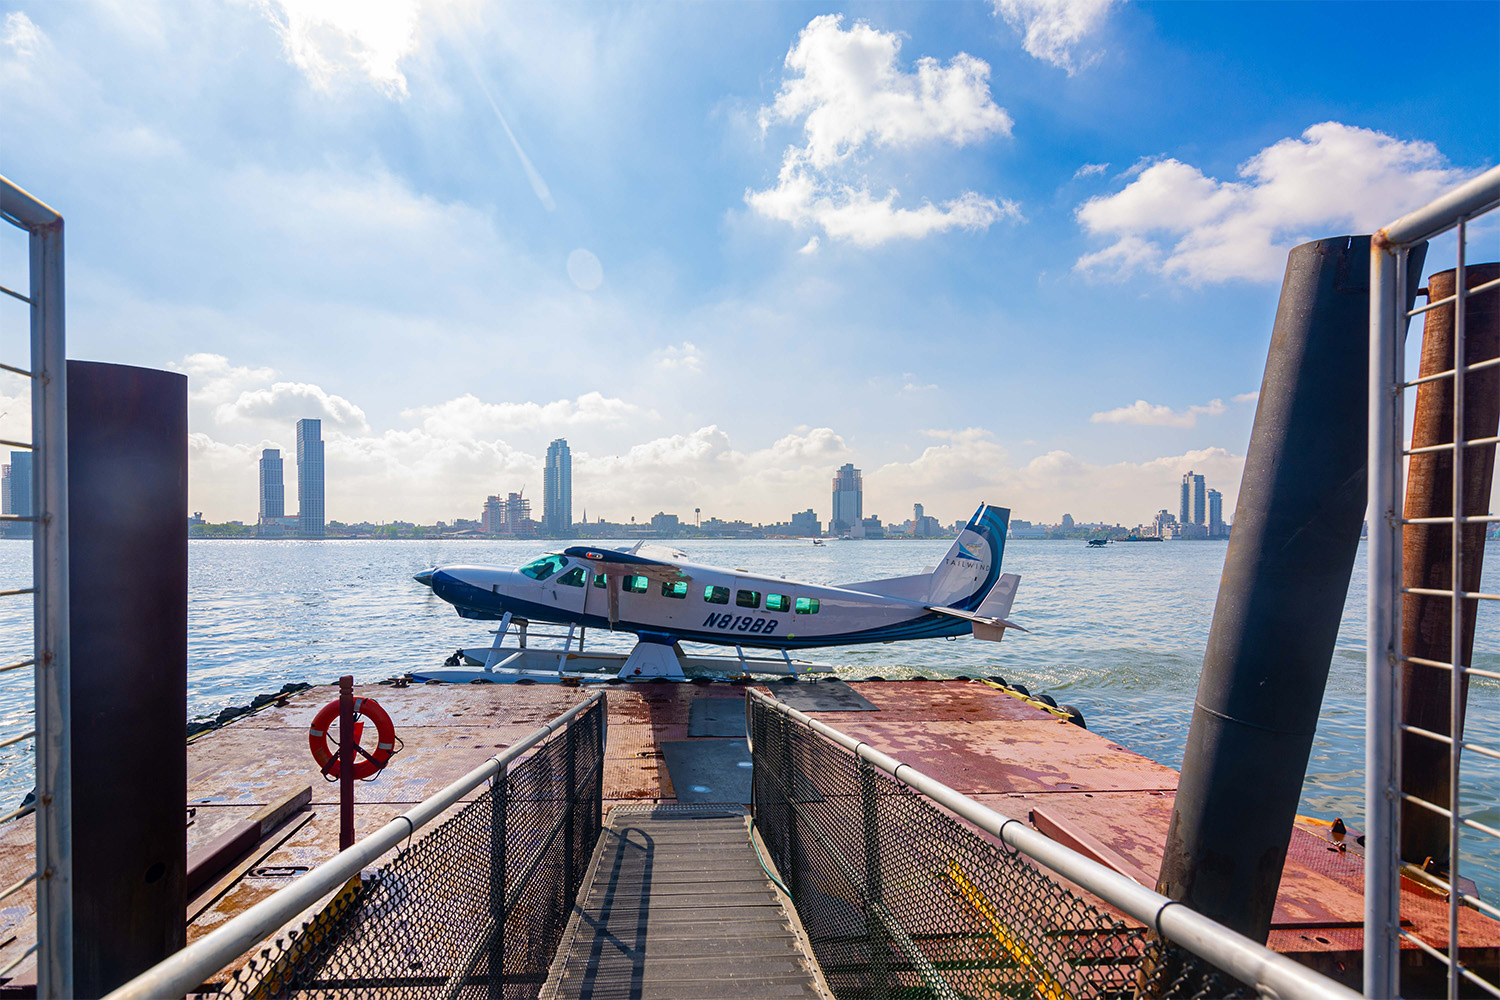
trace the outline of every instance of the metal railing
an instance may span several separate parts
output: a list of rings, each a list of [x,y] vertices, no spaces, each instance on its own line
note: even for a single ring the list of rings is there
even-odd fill
[[[73,939],[71,864],[71,765],[70,760],[66,368],[65,353],[63,220],[58,212],[0,176],[0,218],[28,233],[30,287],[26,293],[0,286],[0,292],[27,305],[30,316],[30,368],[0,364],[0,371],[29,380],[31,389],[31,441],[0,441],[0,446],[33,452],[30,512],[0,515],[0,522],[31,524],[33,544],[32,586],[0,592],[0,597],[35,597],[32,657],[0,666],[0,674],[32,667],[34,682],[34,723],[31,731],[6,742],[12,744],[35,738],[35,803],[0,816],[1,823],[35,811],[36,873],[0,892],[0,901],[34,881],[37,900],[37,942],[0,972],[7,975],[35,951],[38,997],[72,997]]]
[[[1365,993],[1371,997],[1399,996],[1399,956],[1403,941],[1446,966],[1447,996],[1474,990],[1500,997],[1500,979],[1487,980],[1460,962],[1461,918],[1465,906],[1499,919],[1500,909],[1466,889],[1460,875],[1461,835],[1500,838],[1500,830],[1465,814],[1461,798],[1463,754],[1500,760],[1500,750],[1464,735],[1465,701],[1471,677],[1488,684],[1500,679],[1500,672],[1473,667],[1464,645],[1482,604],[1500,599],[1478,586],[1473,543],[1463,537],[1477,530],[1481,555],[1486,526],[1500,520],[1484,495],[1481,510],[1470,509],[1479,475],[1496,442],[1494,428],[1466,428],[1466,392],[1495,392],[1496,358],[1471,360],[1466,344],[1466,315],[1475,296],[1500,296],[1500,279],[1468,287],[1469,222],[1500,205],[1500,168],[1495,168],[1379,231],[1372,241],[1370,308],[1369,499],[1370,521],[1368,563]],[[1399,925],[1403,810],[1412,826],[1427,823],[1429,815],[1447,827],[1447,866],[1414,874],[1448,896],[1447,940],[1436,944]],[[1452,294],[1429,295],[1427,305],[1408,310],[1408,254],[1416,245],[1456,230],[1457,250]],[[1444,599],[1448,647],[1438,656],[1417,656],[1403,650],[1403,620],[1419,610],[1413,599]],[[1451,358],[1440,361],[1424,346],[1424,370],[1413,380],[1405,372],[1408,320],[1420,314],[1451,326]],[[1447,733],[1404,716],[1403,675],[1414,671],[1446,688],[1446,706],[1439,691],[1437,715],[1445,718]],[[1432,540],[1438,572],[1445,557],[1447,572],[1441,586],[1403,585],[1404,546],[1409,526]],[[1440,442],[1408,439],[1407,394],[1416,395],[1418,412],[1438,401],[1452,408],[1452,419]],[[1414,515],[1405,480],[1429,456],[1448,466],[1423,464],[1424,480],[1451,493],[1451,506]],[[1425,761],[1433,749],[1446,759],[1436,775],[1403,768],[1403,745]],[[1438,790],[1425,795],[1412,792],[1413,783]],[[1435,389],[1443,399],[1423,399]]]
[[[827,981],[839,998],[858,997],[1087,996],[1354,998],[1358,993],[1231,930],[863,743],[755,690],[748,690],[747,711],[752,748],[755,823],[782,873]],[[1078,895],[1068,883],[1096,897],[1103,907]]]
[[[593,692],[580,703],[401,816],[108,995],[107,1000],[138,1000],[184,996],[261,944],[267,943],[215,992],[232,996],[459,996],[484,986],[490,995],[533,996],[539,992],[602,825],[602,778],[607,719],[606,693]],[[363,871],[487,782],[486,792],[375,872]]]

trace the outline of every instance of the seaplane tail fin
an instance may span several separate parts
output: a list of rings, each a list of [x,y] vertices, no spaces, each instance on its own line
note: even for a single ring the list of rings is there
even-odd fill
[[[927,597],[928,603],[973,612],[991,592],[999,579],[1010,510],[982,503],[930,576],[931,584]]]

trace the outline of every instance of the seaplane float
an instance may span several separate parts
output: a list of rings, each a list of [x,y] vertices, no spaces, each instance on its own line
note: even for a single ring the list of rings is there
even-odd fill
[[[498,622],[491,646],[459,649],[442,668],[413,671],[413,679],[453,681],[545,679],[682,679],[690,675],[735,676],[832,672],[833,668],[791,657],[793,650],[962,636],[998,642],[1009,628],[1027,631],[1007,619],[1021,578],[1001,571],[1010,510],[985,504],[978,509],[938,564],[914,575],[829,586],[690,562],[683,551],[643,542],[622,550],[581,544],[541,556],[517,568],[462,565],[435,567],[414,576],[466,619]],[[630,652],[583,649],[588,628],[636,637]],[[528,646],[528,629],[534,622],[568,628],[562,649]],[[734,656],[685,654],[683,642],[734,648]],[[517,645],[504,644],[514,629]]]

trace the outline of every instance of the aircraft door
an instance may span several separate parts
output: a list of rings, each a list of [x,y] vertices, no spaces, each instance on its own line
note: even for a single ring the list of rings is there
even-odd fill
[[[567,560],[571,564],[541,583],[544,597],[542,603],[549,604],[566,613],[575,614],[583,614],[588,593],[590,578],[589,568],[573,560]]]

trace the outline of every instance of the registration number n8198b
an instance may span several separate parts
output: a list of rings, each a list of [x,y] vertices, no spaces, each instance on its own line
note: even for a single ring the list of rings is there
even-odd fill
[[[754,616],[743,616],[726,613],[724,614],[710,614],[703,624],[703,627],[744,632],[755,634],[772,634],[779,624],[778,620]]]

